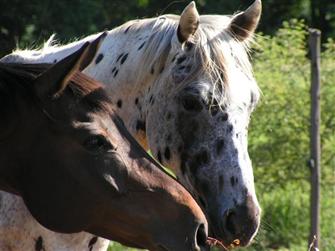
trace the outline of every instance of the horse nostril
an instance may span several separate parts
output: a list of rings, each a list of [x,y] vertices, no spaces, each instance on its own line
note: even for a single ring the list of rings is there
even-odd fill
[[[245,203],[243,204],[239,204],[234,207],[227,210],[226,209],[223,215],[222,226],[222,233],[226,238],[227,243],[231,243],[235,240],[239,240],[239,246],[245,246],[249,244],[252,240],[256,234],[258,229],[259,223],[259,218],[258,214],[259,208],[257,204],[251,204]]]
[[[228,231],[233,236],[237,234],[236,223],[236,213],[234,211],[230,210],[228,210],[225,216],[224,225],[224,229]]]
[[[201,248],[206,246],[207,244],[206,245],[207,238],[207,234],[205,229],[205,225],[204,224],[200,224],[197,230],[196,235],[196,244]]]

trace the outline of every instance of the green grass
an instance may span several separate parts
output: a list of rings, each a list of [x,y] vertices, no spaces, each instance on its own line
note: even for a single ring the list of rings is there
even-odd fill
[[[310,220],[309,213],[309,193],[308,184],[289,184],[284,187],[268,194],[260,195],[259,197],[263,210],[263,216],[261,228],[254,244],[246,250],[253,251],[278,250],[285,251],[283,250],[298,251],[307,250],[307,244]],[[335,243],[334,233],[335,227],[334,223],[335,211],[335,199],[333,191],[328,191],[327,188],[323,188],[321,207],[321,233],[320,250],[329,251],[334,251]]]
[[[136,249],[125,247],[120,244],[115,242],[111,242],[110,247],[109,245],[108,251],[137,251],[137,249]]]

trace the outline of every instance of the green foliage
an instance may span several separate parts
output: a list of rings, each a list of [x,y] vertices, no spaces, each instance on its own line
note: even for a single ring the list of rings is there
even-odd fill
[[[293,20],[283,24],[283,28],[279,29],[275,36],[258,36],[253,57],[255,74],[263,93],[262,100],[252,119],[250,130],[249,149],[254,166],[256,183],[260,202],[263,208],[263,225],[256,243],[250,250],[268,250],[272,249],[287,250],[306,250],[309,231],[309,178],[310,174],[308,165],[309,153],[310,80],[310,64],[307,53],[307,47],[308,35],[306,27],[302,21]],[[334,194],[335,178],[334,172],[335,162],[334,154],[335,144],[335,123],[333,113],[335,105],[334,66],[335,45],[334,40],[330,40],[324,45],[325,49],[322,55],[322,85],[321,102],[322,118],[321,125],[322,165],[321,238],[321,244],[322,250],[331,250],[335,245],[333,235],[335,211],[335,198]]]
[[[85,35],[95,32],[102,28],[95,25],[98,24],[101,26],[104,22],[104,16],[99,13],[103,13],[103,7],[99,1],[88,1],[76,0],[64,2],[62,1],[42,1],[32,0],[28,1],[16,0],[2,0],[1,5],[2,11],[0,15],[0,56],[9,52],[18,45],[21,47],[33,46],[42,42],[42,39],[47,39],[52,33],[57,33],[59,39],[67,39]]]
[[[308,159],[309,151],[309,146],[305,143],[308,141],[309,105],[309,98],[308,94],[309,86],[309,63],[306,57],[306,32],[303,25],[295,20],[290,23],[285,22],[284,27],[280,29],[274,37],[266,36],[260,36],[258,40],[258,45],[254,57],[254,68],[258,82],[263,93],[262,101],[252,119],[249,142],[250,146],[250,151],[253,161],[257,167],[256,172],[256,182],[262,184],[261,191],[271,191],[272,187],[286,184],[288,177],[292,180],[305,180],[308,175],[308,170],[305,164]],[[258,182],[261,177],[262,181]]]

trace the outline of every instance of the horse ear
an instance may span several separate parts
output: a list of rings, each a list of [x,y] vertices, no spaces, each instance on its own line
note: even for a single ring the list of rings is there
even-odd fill
[[[261,14],[262,9],[262,5],[261,0],[255,0],[253,4],[246,10],[243,12],[239,13],[233,17],[229,27],[230,32],[240,41],[243,41],[251,37],[255,30],[259,22]]]
[[[85,57],[81,63],[79,70],[81,71],[85,69],[92,61],[100,47],[103,41],[107,35],[109,33],[106,31],[105,30],[102,34],[97,37],[94,41],[90,42],[90,44],[86,55],[85,56]]]
[[[82,45],[80,49],[51,66],[51,67],[36,78],[35,83],[35,87],[37,94],[40,98],[49,97],[57,98],[62,92],[66,87],[72,77],[77,71],[81,71],[89,65],[95,56],[103,39],[107,36],[107,32],[105,32],[92,42],[87,42]]]
[[[194,34],[196,31],[199,25],[199,20],[200,18],[194,1],[192,1],[183,11],[180,17],[180,19],[177,33],[179,41],[182,43],[188,40],[190,36]]]

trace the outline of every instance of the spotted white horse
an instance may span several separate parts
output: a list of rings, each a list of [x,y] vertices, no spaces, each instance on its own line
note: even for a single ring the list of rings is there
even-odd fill
[[[109,91],[117,111],[134,137],[138,140],[145,149],[149,149],[160,162],[174,171],[179,181],[189,189],[207,214],[210,224],[211,235],[220,240],[225,246],[248,245],[258,230],[260,219],[260,209],[255,192],[252,167],[247,150],[247,132],[250,116],[260,96],[248,57],[248,47],[260,18],[261,10],[261,0],[256,0],[247,10],[231,16],[213,15],[199,16],[194,3],[190,3],[180,16],[166,15],[155,18],[131,21],[110,31],[102,44],[94,62],[85,69],[86,74],[103,82]],[[33,250],[34,248],[22,248],[31,245],[38,250],[106,250],[108,241],[83,233],[66,236],[46,231],[32,220],[20,199],[3,193],[0,211],[0,250]],[[73,52],[86,41],[95,39],[97,35],[93,35],[79,41],[63,46],[53,45],[50,39],[40,51],[18,50],[1,60],[9,62],[50,63],[55,62]]]

